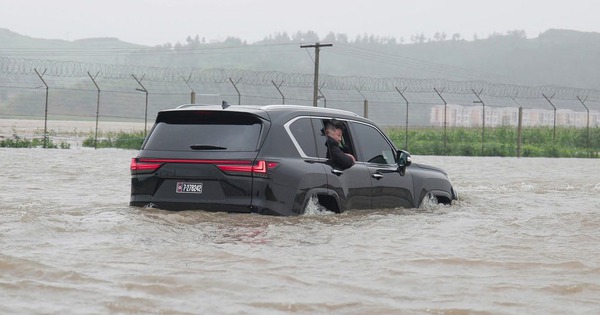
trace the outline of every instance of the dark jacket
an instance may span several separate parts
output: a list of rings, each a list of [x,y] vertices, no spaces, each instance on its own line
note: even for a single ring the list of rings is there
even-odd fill
[[[345,154],[340,145],[336,140],[328,136],[327,135],[327,140],[325,144],[327,147],[327,158],[331,160],[335,166],[343,170],[351,167],[354,163],[353,159]]]

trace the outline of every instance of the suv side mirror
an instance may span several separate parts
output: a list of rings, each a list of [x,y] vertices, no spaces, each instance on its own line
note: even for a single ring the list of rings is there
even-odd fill
[[[412,164],[412,159],[410,153],[406,151],[402,150],[397,150],[398,156],[397,162],[398,166],[398,171],[402,177],[403,176],[404,176],[406,168],[407,167]]]

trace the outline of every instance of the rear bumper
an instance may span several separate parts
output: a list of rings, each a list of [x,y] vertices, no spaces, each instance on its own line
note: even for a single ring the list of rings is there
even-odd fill
[[[199,210],[217,212],[224,212],[247,213],[253,212],[251,206],[247,204],[217,203],[208,203],[188,202],[161,200],[163,201],[155,201],[152,197],[141,195],[133,195],[131,197],[129,205],[137,207],[144,207],[157,208],[165,210],[173,210],[177,211],[186,210]]]

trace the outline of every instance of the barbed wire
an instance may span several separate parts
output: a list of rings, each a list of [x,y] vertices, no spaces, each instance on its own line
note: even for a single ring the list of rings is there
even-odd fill
[[[41,59],[9,58],[0,56],[0,74],[9,75],[36,75],[36,70],[55,77],[70,78],[77,78],[88,77],[88,72],[103,79],[118,80],[131,80],[131,76],[143,77],[145,81],[168,82],[180,82],[185,80],[189,82],[212,83],[229,83],[231,79],[243,84],[258,86],[271,86],[273,82],[282,82],[282,85],[290,87],[309,88],[313,86],[313,74],[301,73],[289,73],[274,71],[257,71],[238,69],[209,69],[164,67],[118,64],[107,64]],[[460,94],[470,94],[477,93],[484,96],[492,97],[534,99],[538,99],[546,95],[555,99],[573,100],[579,97],[586,97],[591,101],[597,101],[600,95],[600,91],[567,87],[551,86],[532,87],[512,84],[494,83],[483,81],[455,81],[443,79],[380,78],[357,76],[337,76],[321,74],[320,79],[323,88],[331,90],[354,90],[380,92],[393,92],[400,90],[411,93],[430,93],[435,89],[441,93]]]

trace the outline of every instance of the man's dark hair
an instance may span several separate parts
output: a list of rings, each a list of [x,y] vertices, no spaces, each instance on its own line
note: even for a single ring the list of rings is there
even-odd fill
[[[326,128],[330,126],[334,127],[336,129],[340,129],[344,130],[345,128],[345,127],[344,123],[335,119],[330,119],[326,124]]]
[[[341,129],[343,132],[345,129],[345,125],[341,122],[335,119],[331,119],[326,121],[323,129],[321,129],[322,136],[323,135],[325,135],[325,131],[328,129]]]

